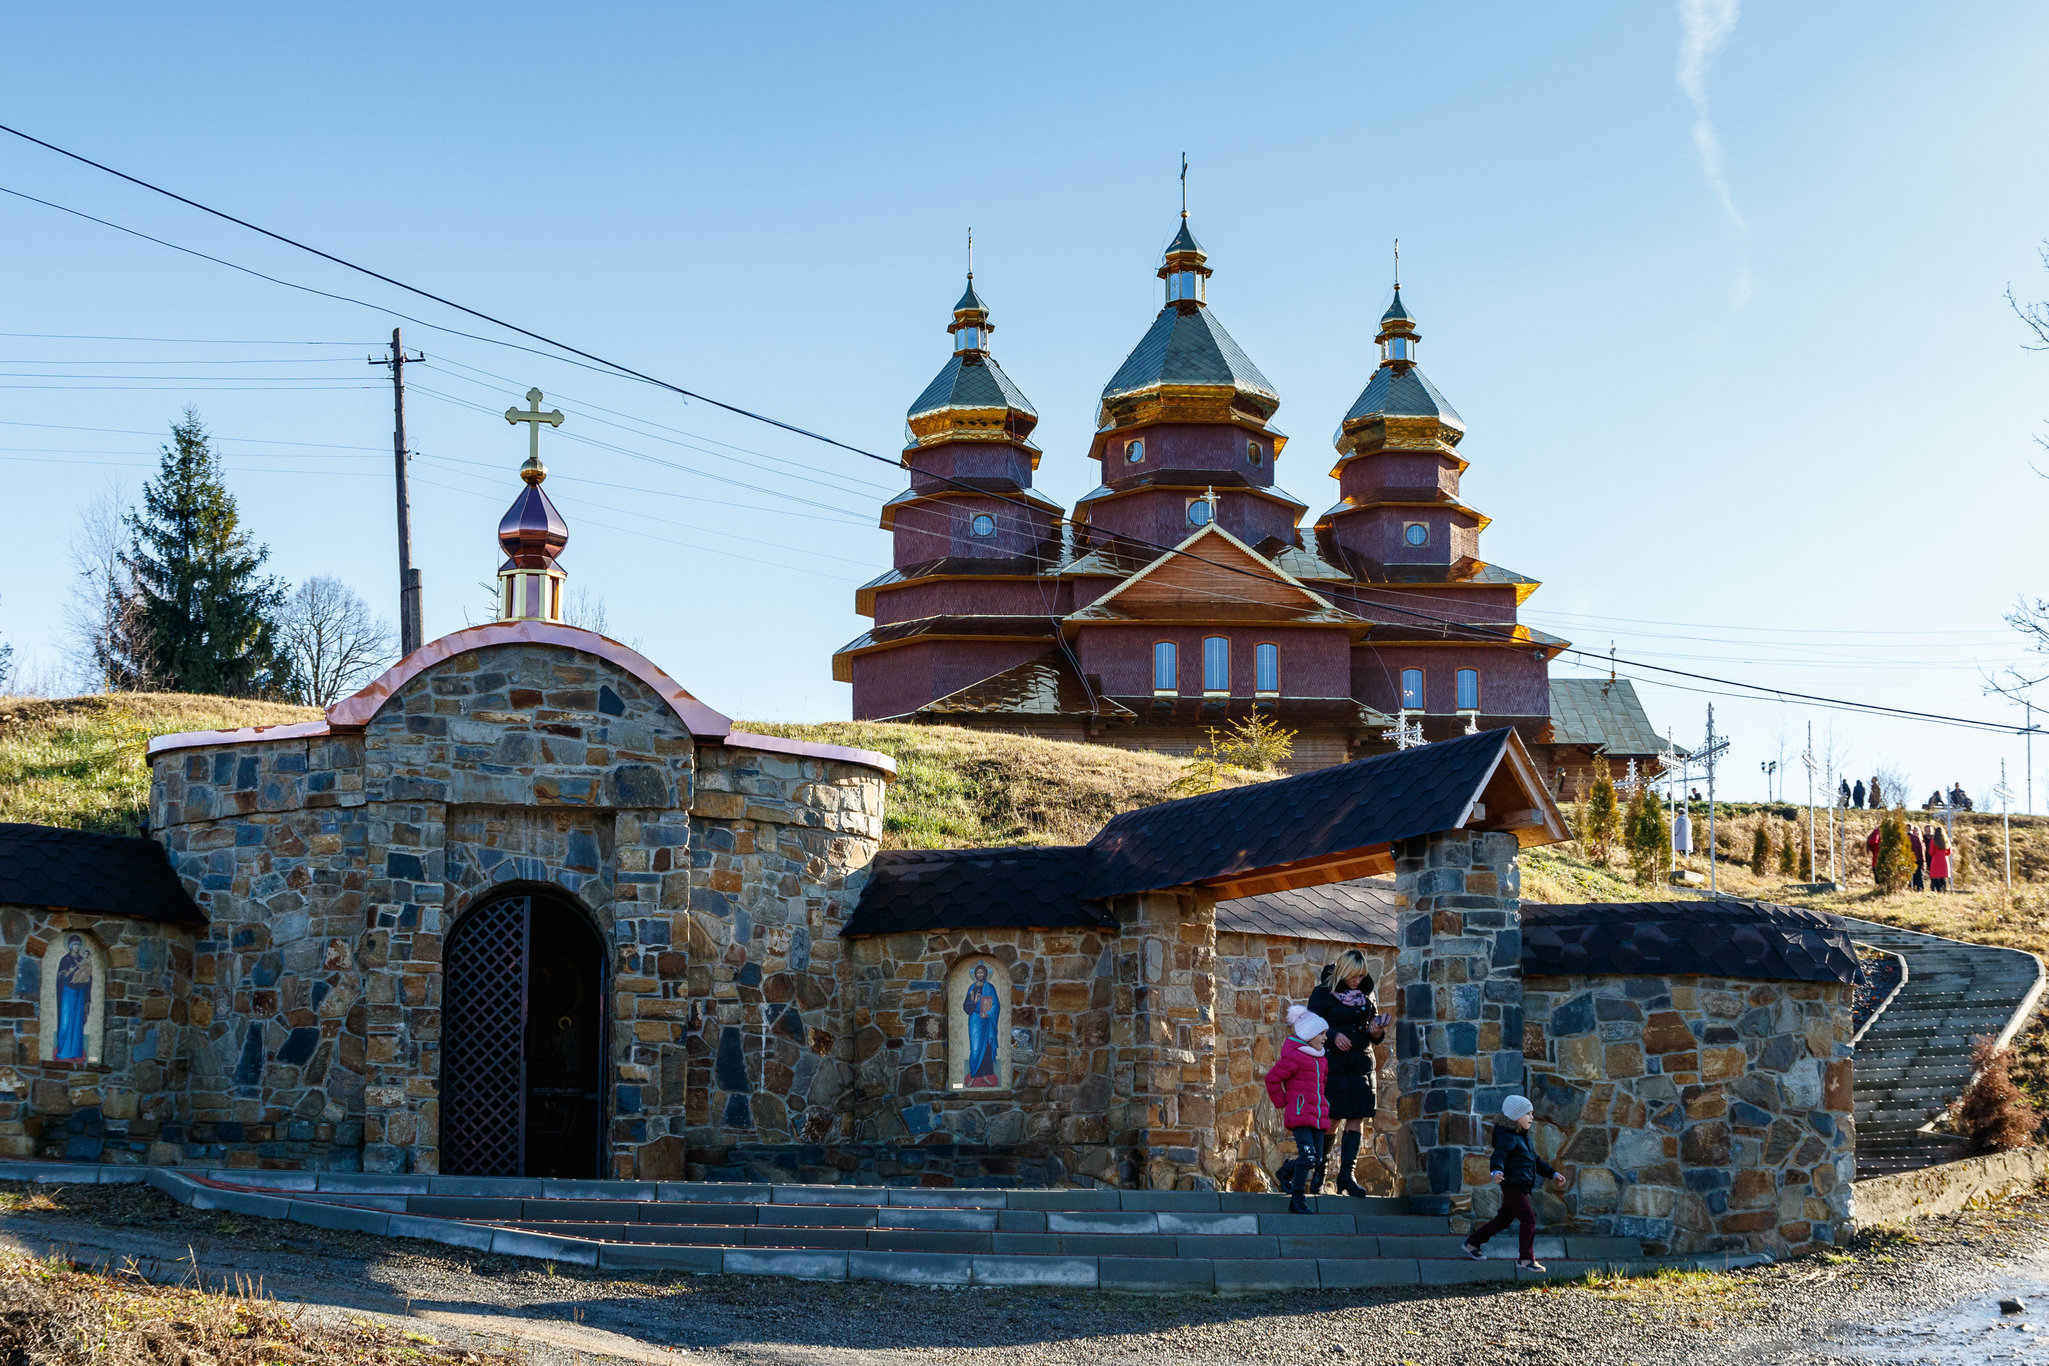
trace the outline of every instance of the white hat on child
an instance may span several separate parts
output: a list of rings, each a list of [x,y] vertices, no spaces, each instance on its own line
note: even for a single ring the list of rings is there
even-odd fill
[[[1329,1025],[1326,1021],[1303,1005],[1295,1004],[1288,1007],[1287,1018],[1291,1028],[1299,1039],[1310,1041],[1328,1032]]]
[[[1533,1103],[1525,1096],[1513,1093],[1502,1102],[1502,1113],[1510,1122],[1519,1122],[1523,1119],[1532,1115],[1534,1111]]]

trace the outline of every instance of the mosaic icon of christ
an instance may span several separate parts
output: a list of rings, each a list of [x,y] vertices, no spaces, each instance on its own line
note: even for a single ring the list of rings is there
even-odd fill
[[[977,965],[973,970],[973,980],[964,993],[962,1009],[967,1018],[968,1057],[962,1086],[972,1088],[995,1088],[1003,1085],[997,1070],[1001,1008],[997,992],[989,982],[990,974],[987,965]]]

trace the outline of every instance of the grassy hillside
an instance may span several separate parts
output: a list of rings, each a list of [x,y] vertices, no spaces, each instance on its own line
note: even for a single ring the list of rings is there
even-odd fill
[[[900,776],[891,789],[884,843],[891,847],[940,847],[1084,841],[1120,811],[1167,799],[1183,764],[1166,756],[949,728],[848,722],[815,724],[747,723],[758,732],[877,750],[897,759]],[[0,699],[0,819],[121,833],[139,831],[146,811],[148,779],[143,751],[150,736],[179,731],[275,724],[318,718],[313,708],[190,695],[143,693],[55,699]]]
[[[139,831],[147,808],[148,775],[143,752],[151,736],[179,731],[276,724],[318,718],[317,708],[185,694],[134,693],[55,699],[0,698],[0,821],[47,824],[114,833]]]

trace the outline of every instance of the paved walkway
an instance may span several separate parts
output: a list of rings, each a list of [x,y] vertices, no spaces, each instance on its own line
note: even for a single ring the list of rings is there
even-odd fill
[[[2030,953],[1963,942],[1845,917],[1855,940],[1901,956],[1907,964],[1906,983],[1856,1046],[1853,1106],[1858,1128],[1859,1176],[1903,1170],[1959,1155],[1954,1141],[1917,1132],[1960,1095],[1971,1079],[1971,1045],[1978,1036],[2011,1037],[2033,1012],[2043,992],[2043,967]]]

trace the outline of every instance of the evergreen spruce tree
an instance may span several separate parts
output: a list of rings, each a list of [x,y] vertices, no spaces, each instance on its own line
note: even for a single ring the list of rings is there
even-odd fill
[[[1765,820],[1761,817],[1754,831],[1750,861],[1750,870],[1760,876],[1768,871],[1771,848]]]
[[[160,470],[144,487],[141,507],[124,518],[131,542],[121,561],[133,580],[118,618],[128,624],[108,648],[107,677],[113,687],[155,686],[172,690],[223,695],[285,697],[294,691],[293,667],[277,641],[276,621],[289,589],[282,579],[261,573],[269,551],[249,538],[197,412],[189,406],[171,429],[171,441],[161,448]]]
[[[1796,872],[1796,860],[1797,828],[1788,826],[1783,833],[1779,847],[1778,870],[1783,876],[1792,877]]]
[[[1802,882],[1811,883],[1815,880],[1813,851],[1806,839],[1799,839],[1798,875]]]
[[[1595,775],[1587,796],[1580,837],[1589,844],[1593,859],[1604,864],[1609,860],[1618,829],[1620,813],[1617,794],[1604,759],[1595,759]]]

